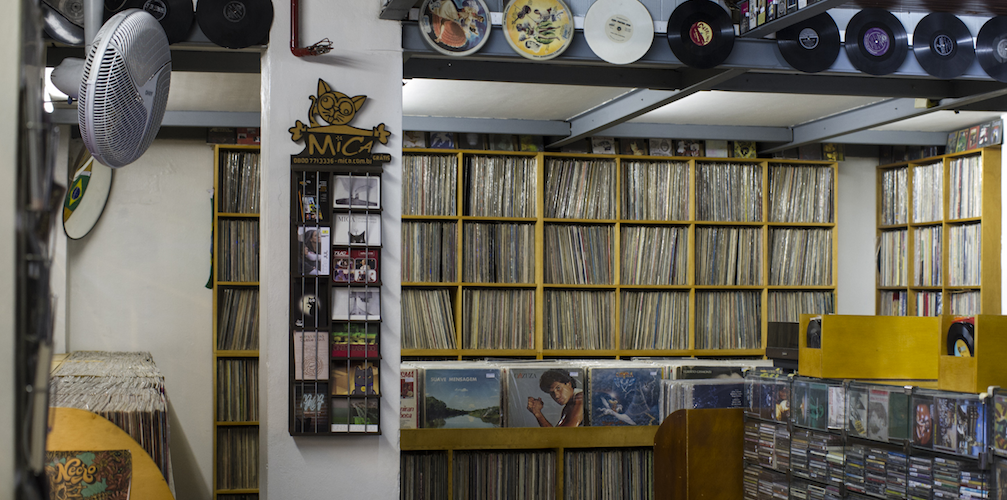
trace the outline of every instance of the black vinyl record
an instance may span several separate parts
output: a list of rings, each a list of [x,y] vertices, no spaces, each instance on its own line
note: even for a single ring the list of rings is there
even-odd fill
[[[972,35],[963,22],[953,14],[945,13],[930,13],[919,22],[914,30],[913,51],[918,61],[927,73],[940,79],[951,79],[962,75],[975,59],[975,51]]]
[[[996,16],[987,21],[980,30],[976,39],[975,52],[980,64],[990,77],[998,81],[1007,83],[1007,16]]]
[[[734,43],[734,29],[730,15],[718,4],[709,0],[687,0],[676,8],[669,18],[667,32],[668,42],[672,51],[682,62],[691,67],[702,69],[712,68],[722,63],[731,53]]]
[[[194,17],[191,0],[129,0],[126,8],[136,8],[145,10],[153,16],[161,25],[164,30],[170,45],[187,39]]]
[[[199,0],[196,9],[196,19],[200,28],[210,41],[220,46],[235,49],[243,48],[253,45],[266,43],[273,17],[273,8],[271,0]]]
[[[785,60],[794,68],[807,73],[814,73],[822,71],[832,66],[839,54],[841,43],[838,27],[830,15],[826,12],[789,26],[777,32],[777,44]]]
[[[973,318],[963,318],[951,323],[948,330],[947,339],[947,355],[962,357],[974,357],[975,353]]]
[[[902,65],[908,52],[908,38],[905,29],[899,20],[888,11],[876,7],[860,10],[849,22],[846,29],[845,48],[851,63],[862,72],[878,76],[893,73]]]
[[[816,317],[811,319],[810,319],[806,329],[806,347],[810,348],[819,349],[821,348],[821,344],[822,338],[821,333],[822,325],[822,321],[821,317]]]

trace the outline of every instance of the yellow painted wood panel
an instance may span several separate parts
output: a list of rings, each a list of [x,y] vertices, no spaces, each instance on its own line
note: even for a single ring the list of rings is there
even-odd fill
[[[400,431],[400,446],[402,450],[467,450],[490,449],[537,449],[570,448],[639,447],[650,447],[654,445],[654,439],[658,426],[627,426],[623,427],[535,428],[461,429],[404,429]]]
[[[822,348],[818,350],[807,348],[805,333],[809,316],[802,317],[799,368],[800,375],[829,378],[908,380],[936,380],[938,376],[938,357],[940,353],[941,329],[941,319],[936,317],[910,317],[827,315],[822,319]]]

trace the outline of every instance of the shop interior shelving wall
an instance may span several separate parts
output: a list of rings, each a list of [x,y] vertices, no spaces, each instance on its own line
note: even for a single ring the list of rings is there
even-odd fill
[[[218,500],[250,500],[258,497],[258,449],[259,433],[258,410],[258,308],[259,146],[217,145],[214,149],[214,211],[213,308],[214,438],[214,498]]]
[[[1001,276],[1000,253],[1001,222],[1000,179],[1001,152],[998,146],[880,166],[877,175],[879,261],[876,294],[876,312],[880,315],[1001,314],[1000,283]],[[979,176],[957,175],[954,166],[971,161],[981,169]],[[961,246],[953,243],[953,234],[972,233],[973,239]],[[971,274],[960,273],[970,264],[978,264],[980,269],[973,269]],[[957,207],[969,205],[969,200],[973,200],[971,211],[965,208],[958,212]],[[934,175],[928,177],[925,170],[932,165]],[[936,295],[941,297],[942,308],[937,308]]]
[[[429,149],[405,149],[403,179],[403,360],[452,360],[491,357],[530,359],[586,357],[614,359],[642,356],[764,356],[769,321],[798,321],[800,313],[833,313],[837,278],[836,193],[837,164],[833,162],[775,159],[703,158]],[[561,499],[564,449],[651,447],[658,426],[560,429],[402,429],[401,446],[404,452],[427,450],[446,451],[449,463],[456,450],[555,449]],[[534,272],[515,284],[465,281],[466,248],[465,225],[483,223],[533,225],[534,242],[531,247]],[[475,345],[463,326],[469,313],[463,308],[466,291],[499,290],[531,290],[534,323],[521,336],[521,348],[487,348]],[[660,345],[640,348],[622,344],[622,302],[627,292],[681,292],[688,320],[663,321],[689,325],[677,338],[678,346]],[[601,282],[548,279],[546,267],[552,259],[545,236],[550,227],[600,228],[612,239],[605,258],[610,279]],[[526,172],[510,172],[518,179],[534,175],[534,188],[521,184],[532,199],[534,211],[516,216],[472,216],[470,190],[487,189],[486,174],[469,176],[469,162],[476,157],[508,158],[526,161]],[[550,348],[546,327],[548,293],[610,291],[606,310],[564,307],[586,314],[564,320],[606,324],[600,348]],[[641,228],[674,228],[687,239],[678,249],[685,254],[667,282],[647,282],[651,271],[638,272],[635,285],[622,273],[628,253],[649,251],[646,244],[632,250],[624,246],[626,229]],[[717,305],[701,320],[699,299],[712,292],[749,293],[756,311],[742,314],[759,317],[748,345],[706,349],[698,342],[696,332],[706,331],[702,324],[737,308]],[[755,236],[752,248],[732,254],[737,258],[752,256],[752,282],[734,285],[736,268],[732,266],[729,278],[718,282],[697,279],[697,266],[705,264],[699,253],[715,257],[729,254],[696,243],[697,234],[737,228]],[[432,291],[448,296],[450,304],[443,307],[447,348],[418,348],[408,344],[410,309],[425,312],[415,322],[430,320],[431,301],[418,301],[412,306],[406,304],[410,291]],[[683,210],[671,217],[654,217],[656,202],[648,209],[637,207],[635,217],[623,213],[640,194],[635,187],[647,183],[651,189],[660,169],[681,168],[679,189],[665,189],[666,194],[687,196]],[[548,188],[549,171],[564,163],[595,162],[612,171],[604,180],[591,185],[587,175],[559,190]],[[603,196],[611,203],[610,214],[585,217],[560,217],[545,205],[556,199],[596,201]],[[827,294],[827,304],[793,308],[786,314],[769,314],[770,302],[789,293]],[[771,237],[802,234],[809,229],[821,236],[815,250],[782,251],[773,249]],[[439,269],[432,279],[411,279],[409,259],[425,259]],[[811,199],[813,189],[804,190],[800,175],[817,171],[828,191],[818,200]],[[823,264],[805,280],[800,272],[813,267],[782,259],[783,255],[809,255],[815,253]],[[436,176],[432,167],[410,176],[408,163],[426,157],[438,158],[443,170]],[[792,175],[791,184],[775,184],[781,192],[798,193],[786,198],[770,191],[770,178],[776,167]],[[696,199],[714,199],[721,203],[716,217],[700,218]],[[434,191],[449,199],[441,211],[432,211],[418,197]],[[658,250],[641,253],[639,262],[650,263],[672,258]],[[787,217],[801,212],[803,207],[823,218],[818,222]],[[741,196],[730,196],[729,186],[745,183],[755,187]],[[418,242],[409,224],[432,224]],[[734,208],[749,215],[737,218],[725,213]],[[627,173],[633,169],[655,169],[634,177]],[[436,255],[422,255],[424,248],[436,248]],[[725,165],[715,177],[712,165]],[[794,200],[794,204],[772,204],[777,200]],[[789,242],[803,245],[805,241],[795,236]],[[627,189],[627,179],[636,179],[633,189]],[[659,167],[640,167],[638,163],[655,164]],[[591,245],[585,237],[577,245]],[[783,276],[787,263],[794,268]]]

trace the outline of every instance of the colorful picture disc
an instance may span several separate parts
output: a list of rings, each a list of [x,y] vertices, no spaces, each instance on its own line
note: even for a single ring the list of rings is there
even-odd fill
[[[465,56],[476,52],[487,42],[491,28],[490,12],[484,0],[425,0],[420,8],[419,21],[418,25],[424,40],[434,49],[446,55]]]
[[[653,20],[645,6],[637,0],[597,0],[589,9],[584,19],[584,35],[592,51],[602,59],[613,64],[629,64],[644,56],[651,47],[654,36]]]
[[[63,227],[68,238],[75,240],[80,239],[87,235],[96,224],[103,212],[110,192],[113,175],[112,169],[94,160],[90,154],[86,154],[81,165],[76,172],[68,188],[64,202],[63,215]]]
[[[558,56],[568,48],[574,36],[574,23],[571,9],[561,0],[511,0],[504,10],[503,19],[504,35],[509,45],[521,56],[534,60],[547,60]]]

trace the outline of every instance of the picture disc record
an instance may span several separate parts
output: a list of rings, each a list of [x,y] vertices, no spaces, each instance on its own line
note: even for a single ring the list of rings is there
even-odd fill
[[[963,22],[953,14],[945,13],[930,13],[919,22],[914,31],[913,51],[918,61],[927,73],[940,79],[952,79],[963,74],[976,57],[972,35]]]
[[[961,357],[974,357],[974,326],[972,318],[966,318],[952,322],[948,329],[947,340],[947,355]]]
[[[990,77],[998,81],[1007,83],[1007,16],[997,16],[988,20],[980,30],[976,39],[975,52],[980,64]]]
[[[691,67],[702,69],[712,68],[722,63],[731,53],[734,43],[734,29],[730,15],[717,3],[707,0],[687,0],[676,8],[669,18],[667,32],[668,42],[673,52],[682,62]]]
[[[161,25],[164,30],[170,45],[186,39],[190,31],[195,16],[190,0],[129,0],[126,5],[127,8],[135,8],[144,10],[152,15]]]
[[[196,9],[196,19],[200,28],[210,41],[225,48],[239,49],[266,42],[273,17],[273,8],[271,0],[199,0]]]
[[[487,42],[491,28],[490,12],[484,0],[424,0],[420,8],[418,27],[425,42],[440,53],[453,56],[465,56],[476,52]]]
[[[109,195],[113,176],[112,168],[98,162],[89,154],[85,153],[85,160],[75,173],[66,194],[63,211],[63,227],[68,238],[74,240],[80,239],[86,236],[96,224],[102,214]]]
[[[653,19],[645,6],[637,0],[597,0],[589,9],[584,19],[583,31],[589,46],[596,55],[607,62],[614,64],[628,64],[636,61],[645,55],[653,43],[654,33]]]
[[[563,0],[510,0],[503,12],[503,29],[506,42],[520,55],[531,60],[547,60],[558,56],[568,48],[573,38],[575,29],[572,11]]]
[[[900,21],[888,11],[876,7],[860,10],[849,22],[846,29],[845,49],[851,62],[859,71],[877,76],[890,74],[895,71],[902,65],[908,52],[908,39],[906,31]]]
[[[831,67],[838,57],[841,45],[841,41],[838,28],[832,17],[826,12],[789,26],[777,32],[777,44],[785,60],[794,68],[807,73],[815,73],[823,71]]]

